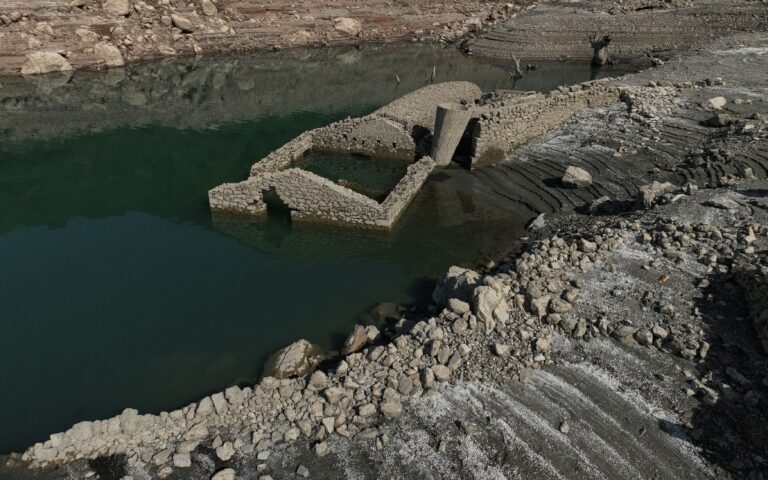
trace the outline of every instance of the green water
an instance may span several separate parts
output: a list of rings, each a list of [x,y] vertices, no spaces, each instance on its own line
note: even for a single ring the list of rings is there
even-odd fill
[[[350,116],[364,115],[402,94],[424,85],[433,65],[437,65],[437,80],[474,80],[485,89],[511,87],[506,69],[465,58],[450,50],[414,46],[386,48],[333,50],[158,63],[107,72],[40,79],[0,79],[0,426],[0,452],[19,450],[81,420],[109,417],[130,406],[149,413],[173,409],[233,383],[254,381],[267,354],[300,337],[334,348],[357,319],[380,301],[415,302],[428,296],[432,278],[451,264],[473,264],[511,248],[530,212],[508,212],[484,201],[470,172],[455,170],[434,174],[391,236],[314,228],[293,228],[286,217],[272,217],[262,223],[210,217],[206,191],[222,182],[246,179],[251,164],[303,131]],[[526,78],[517,88],[547,88],[592,77],[589,68],[551,65]],[[403,83],[395,84],[393,71]]]
[[[408,164],[400,160],[374,158],[357,155],[349,155],[311,152],[295,162],[294,166],[309,171],[378,201],[383,201],[389,193],[405,174]]]

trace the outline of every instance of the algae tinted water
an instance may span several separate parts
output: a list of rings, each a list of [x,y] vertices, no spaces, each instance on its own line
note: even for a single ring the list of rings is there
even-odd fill
[[[151,64],[103,73],[29,79],[0,79],[0,425],[0,453],[23,448],[81,420],[110,417],[128,406],[151,412],[171,410],[235,382],[253,382],[268,353],[300,337],[334,348],[358,317],[380,301],[411,302],[428,296],[430,279],[452,264],[471,264],[505,251],[518,236],[529,212],[508,212],[484,201],[471,174],[460,170],[435,173],[390,236],[335,230],[292,227],[285,217],[270,218],[265,222],[240,222],[212,217],[207,206],[207,190],[223,182],[246,179],[251,164],[300,133],[349,116],[363,115],[423,84],[435,64],[439,80],[475,80],[483,89],[511,88],[507,69],[474,61],[449,50],[399,46],[394,48],[334,50]],[[517,88],[547,88],[591,77],[589,67],[552,66],[527,77]]]
[[[359,155],[350,155],[312,152],[294,163],[295,166],[316,174],[378,201],[383,201],[389,193],[406,173],[408,163],[401,160],[375,158]]]

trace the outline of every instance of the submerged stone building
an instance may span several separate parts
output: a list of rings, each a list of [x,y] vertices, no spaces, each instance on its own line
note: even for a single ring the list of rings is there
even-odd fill
[[[606,86],[610,78],[559,89],[545,94],[508,91],[499,91],[484,95],[478,86],[469,82],[450,82],[426,86],[402,97],[367,116],[343,120],[324,127],[305,132],[252,166],[249,179],[241,182],[223,184],[209,191],[209,202],[213,212],[265,217],[269,208],[264,193],[273,191],[290,211],[292,220],[386,230],[391,228],[416,195],[436,165],[429,152],[437,150],[432,139],[448,138],[448,154],[442,147],[440,167],[459,159],[467,167],[498,162],[519,146],[557,127],[580,110],[618,101],[621,88]],[[312,153],[360,155],[372,163],[383,160],[403,162],[407,167],[404,174],[380,202],[353,189],[342,179],[330,179],[301,168],[300,161]],[[458,121],[445,121],[446,112],[452,109],[462,112]],[[437,126],[455,131],[435,132],[437,111],[441,113]]]

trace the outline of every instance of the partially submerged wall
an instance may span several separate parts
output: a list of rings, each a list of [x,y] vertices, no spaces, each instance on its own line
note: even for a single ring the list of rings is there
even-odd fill
[[[416,143],[403,125],[389,119],[372,114],[366,117],[351,119],[335,123],[313,131],[314,150],[332,153],[348,153],[364,155],[373,157],[411,161],[416,157]]]
[[[446,102],[474,103],[481,93],[480,87],[468,82],[449,82],[424,87],[365,117],[344,120],[303,133],[252,166],[249,179],[243,182],[223,184],[209,191],[209,203],[212,211],[255,216],[264,216],[268,210],[263,197],[264,191],[273,189],[291,210],[291,215],[294,220],[339,224],[378,229],[390,229],[416,195],[435,165],[431,157],[424,157],[409,166],[405,175],[381,203],[317,175],[295,167],[296,162],[310,151],[337,153],[360,154],[376,158],[394,159],[413,162],[417,155],[416,143],[412,134],[414,130],[433,131],[437,105]]]
[[[418,130],[433,132],[434,130],[437,105],[444,103],[455,103],[473,105],[482,94],[482,90],[476,85],[470,82],[446,82],[427,86],[401,97],[373,113],[375,115],[388,118],[402,125],[411,134],[418,133]]]
[[[505,156],[524,144],[558,127],[572,116],[585,108],[607,105],[619,100],[619,89],[604,85],[611,79],[604,79],[560,89],[546,94],[536,94],[516,95],[512,93],[490,96],[476,108],[477,120],[473,128],[472,165],[490,164],[502,160]]]
[[[376,229],[389,229],[415,196],[434,167],[434,163],[430,157],[425,157],[408,167],[406,174],[382,203],[376,201],[310,172],[295,168],[274,172],[268,172],[252,177],[245,181],[220,185],[209,192],[209,200],[211,207],[214,211],[254,216],[263,216],[267,214],[267,205],[263,199],[264,192],[273,189],[291,210],[291,218],[298,221],[348,225]]]

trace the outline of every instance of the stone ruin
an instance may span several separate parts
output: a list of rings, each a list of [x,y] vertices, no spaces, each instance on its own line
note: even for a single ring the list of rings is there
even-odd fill
[[[265,216],[269,208],[264,193],[273,190],[290,210],[292,220],[384,230],[390,230],[420,189],[434,168],[445,166],[462,156],[467,167],[499,162],[518,147],[556,128],[584,108],[606,105],[618,101],[621,89],[606,85],[612,79],[602,79],[559,89],[548,93],[501,91],[484,94],[477,85],[467,82],[448,82],[426,86],[398,99],[367,116],[343,120],[302,134],[252,166],[249,179],[241,182],[223,184],[209,191],[209,202],[213,212],[252,216]],[[368,157],[372,163],[379,159],[398,160],[408,165],[406,172],[381,203],[331,180],[297,167],[296,163],[311,152],[353,154]],[[431,143],[431,155],[426,154]]]
[[[435,166],[434,161],[424,153],[420,143],[434,128],[436,107],[439,103],[473,103],[482,94],[478,86],[468,82],[448,82],[424,87],[397,100],[365,117],[343,120],[324,127],[306,132],[253,165],[248,179],[238,183],[221,185],[209,191],[209,200],[212,211],[257,216],[264,216],[268,209],[263,192],[273,189],[291,211],[291,218],[296,221],[316,222],[389,230],[417,193]],[[383,201],[379,202],[313,173],[295,167],[295,163],[310,152],[357,154],[369,157],[371,162],[381,159],[399,160],[409,164],[405,174]]]

